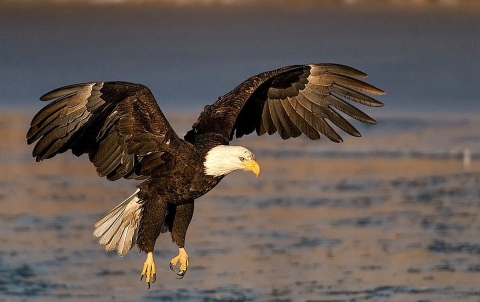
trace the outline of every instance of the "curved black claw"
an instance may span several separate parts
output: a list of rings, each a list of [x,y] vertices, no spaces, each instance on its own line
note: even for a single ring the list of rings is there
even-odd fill
[[[183,278],[187,271],[188,270],[185,270],[177,272],[177,274],[176,278],[180,280],[181,279]]]
[[[147,282],[147,286],[149,290],[150,289],[150,285],[151,283],[155,283],[156,279],[156,274],[153,274],[152,276],[152,280],[151,282]],[[140,280],[141,282],[143,279],[144,276],[146,276],[142,274]]]
[[[186,273],[188,271],[186,270],[180,270],[177,272],[174,267],[174,265],[170,262],[169,266],[171,271],[175,272],[176,274],[176,278],[178,279],[182,279]]]
[[[175,277],[180,280],[181,279],[184,277],[187,272],[187,270],[181,270],[177,272],[173,266],[173,265],[170,261],[170,270],[176,274],[176,276]]]

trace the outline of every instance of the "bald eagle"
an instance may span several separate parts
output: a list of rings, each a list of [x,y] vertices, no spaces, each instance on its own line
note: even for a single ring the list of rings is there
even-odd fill
[[[44,101],[52,101],[35,115],[27,134],[27,144],[36,143],[32,153],[38,162],[70,149],[76,157],[86,153],[99,175],[113,181],[121,178],[143,180],[133,194],[96,222],[94,234],[107,251],[116,250],[119,255],[125,255],[135,244],[147,255],[141,273],[148,285],[156,280],[156,271],[153,253],[156,240],[160,233],[170,231],[173,242],[178,246],[179,254],[170,261],[170,267],[180,278],[184,276],[189,266],[189,258],[185,248],[185,236],[194,212],[194,201],[211,190],[227,175],[236,170],[250,171],[258,176],[260,169],[253,153],[244,147],[228,145],[234,137],[239,138],[255,131],[258,135],[278,133],[284,139],[304,135],[313,140],[320,139],[321,134],[335,142],[343,141],[332,124],[350,135],[359,137],[360,133],[340,113],[368,124],[376,124],[375,120],[348,102],[352,101],[369,106],[378,107],[384,105],[368,95],[382,95],[383,91],[360,80],[367,74],[353,68],[336,64],[311,64],[289,66],[262,73],[251,77],[226,94],[220,97],[211,105],[207,105],[183,139],[176,134],[160,109],[149,89],[143,85],[124,82],[92,82],[61,87],[45,94],[40,99]]]

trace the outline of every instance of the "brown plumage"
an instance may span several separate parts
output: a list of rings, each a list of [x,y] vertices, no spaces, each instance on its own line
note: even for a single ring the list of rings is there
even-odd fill
[[[77,84],[56,89],[42,96],[41,101],[53,101],[35,115],[27,134],[27,144],[36,143],[32,153],[37,161],[50,158],[69,149],[76,155],[88,154],[90,160],[95,166],[99,175],[115,181],[120,178],[133,179],[145,179],[138,187],[137,191],[96,223],[95,234],[109,251],[116,249],[121,256],[136,244],[148,255],[142,273],[148,283],[155,280],[155,267],[152,254],[156,239],[161,232],[171,231],[173,241],[179,246],[179,256],[171,260],[171,266],[180,263],[178,275],[182,278],[188,267],[188,256],[184,248],[186,232],[193,214],[194,200],[211,190],[226,175],[236,169],[250,170],[258,175],[259,169],[252,152],[240,147],[220,147],[228,144],[235,137],[239,138],[254,131],[259,135],[278,132],[283,139],[305,135],[311,139],[318,139],[323,135],[335,142],[343,141],[333,125],[353,136],[361,135],[343,115],[349,116],[364,123],[374,124],[375,120],[352,105],[349,100],[368,106],[378,107],[384,105],[368,95],[381,95],[383,91],[360,80],[367,75],[347,66],[332,64],[311,64],[290,66],[259,74],[248,79],[211,105],[205,107],[198,120],[182,139],[173,130],[158,106],[150,90],[143,85],[121,82],[104,82]]]

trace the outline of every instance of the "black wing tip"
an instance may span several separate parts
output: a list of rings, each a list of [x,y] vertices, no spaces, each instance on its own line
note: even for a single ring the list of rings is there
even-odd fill
[[[378,101],[375,103],[371,104],[370,108],[371,107],[383,107],[384,105],[384,103],[379,101]]]
[[[45,151],[43,150],[39,151],[34,149],[34,151],[32,151],[32,157],[34,157],[36,162],[40,162],[46,159],[52,158],[56,153],[52,155],[47,155]]]
[[[325,136],[333,142],[336,143],[342,143],[344,142],[343,138],[339,137],[333,137],[325,135]]]
[[[376,95],[385,95],[386,93],[385,91],[375,86],[371,85],[370,85],[372,90],[368,92],[371,94]],[[383,106],[384,104],[380,102],[379,102],[381,105],[379,106]]]
[[[46,93],[42,95],[39,99],[42,101],[48,101],[54,99],[63,97],[73,95],[78,92],[78,88],[82,87],[82,88],[89,85],[93,86],[94,85],[102,82],[88,82],[84,83],[81,83],[64,86],[57,88]]]
[[[370,107],[378,108],[379,107],[383,107],[384,105],[384,103],[372,98],[371,98],[368,103],[361,103],[364,105]]]
[[[335,73],[344,74],[352,76],[359,78],[364,78],[368,76],[368,74],[357,69],[343,64],[333,63],[313,63],[309,64],[306,64],[312,68],[318,68],[323,72],[328,72]]]
[[[39,99],[41,101],[48,101],[53,99],[55,97],[51,97],[52,92],[53,93],[55,93],[60,89],[56,89],[54,90],[53,90],[42,95]]]

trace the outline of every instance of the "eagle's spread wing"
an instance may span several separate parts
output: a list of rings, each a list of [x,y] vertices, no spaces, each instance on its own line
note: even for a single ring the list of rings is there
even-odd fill
[[[171,156],[168,150],[177,147],[181,140],[175,133],[162,113],[149,89],[142,85],[120,82],[99,82],[73,85],[56,89],[42,96],[41,101],[53,101],[36,114],[31,123],[31,127],[27,134],[27,140],[29,144],[38,140],[33,151],[33,155],[38,161],[52,157],[69,149],[77,156],[87,153],[92,163],[96,166],[98,174],[114,181],[122,177],[140,179],[159,173],[170,164]]]
[[[311,139],[320,139],[320,133],[337,143],[343,140],[331,125],[332,123],[347,133],[354,136],[361,135],[339,112],[365,123],[374,124],[375,120],[349,103],[348,100],[369,106],[378,107],[384,105],[366,94],[381,95],[383,91],[360,80],[367,74],[350,67],[334,64],[311,64],[290,66],[259,74],[250,78],[242,83],[233,90],[220,98],[212,106],[206,106],[189,134],[218,133],[231,140],[234,136],[239,137],[256,131],[259,136],[265,133],[273,134],[278,131],[283,139],[299,136],[303,133]]]

